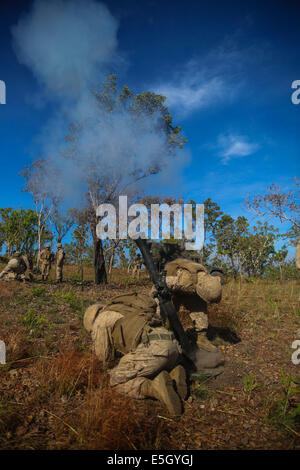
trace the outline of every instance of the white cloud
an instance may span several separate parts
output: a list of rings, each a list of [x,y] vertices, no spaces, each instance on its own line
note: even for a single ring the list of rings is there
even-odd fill
[[[155,89],[155,92],[163,95],[167,97],[167,103],[168,107],[178,108],[183,114],[188,114],[192,112],[206,107],[215,103],[222,98],[226,92],[227,86],[223,79],[220,77],[215,77],[206,81],[202,80],[198,80],[194,77],[185,77],[181,82],[164,84]]]
[[[259,148],[259,144],[248,141],[247,137],[230,134],[226,136],[224,135],[219,136],[218,141],[219,155],[222,159],[222,163],[226,164],[233,158],[239,158],[247,156],[252,154],[256,152]]]
[[[245,41],[245,27],[239,29],[228,36],[224,37],[222,42],[214,48],[192,58],[184,63],[179,64],[175,69],[167,70],[168,78],[163,79],[154,87],[154,91],[167,97],[166,103],[168,107],[172,107],[174,112],[179,111],[181,118],[202,109],[231,101],[238,95],[247,84],[247,90],[249,94],[249,72],[259,66],[266,65],[267,47],[266,43],[258,43]],[[153,89],[153,85],[149,83],[149,88]]]
[[[241,51],[229,47],[226,49],[220,47],[199,58],[193,58],[173,71],[172,79],[157,84],[154,88],[154,92],[161,94],[167,97],[167,106],[179,111],[181,115],[187,115],[198,110],[230,100],[236,96],[242,85],[242,80],[240,72],[244,61]]]

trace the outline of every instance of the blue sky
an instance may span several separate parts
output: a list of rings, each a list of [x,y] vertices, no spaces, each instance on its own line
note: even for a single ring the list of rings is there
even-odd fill
[[[156,1],[111,0],[103,2],[118,21],[118,60],[112,72],[117,72],[120,84],[127,84],[133,92],[154,91],[167,95],[167,104],[176,124],[182,126],[183,133],[188,140],[186,147],[187,159],[175,187],[170,187],[168,191],[201,202],[209,196],[220,205],[222,210],[234,216],[247,214],[242,204],[248,194],[261,192],[274,182],[287,190],[293,183],[293,178],[299,175],[299,149],[300,107],[291,103],[291,85],[294,80],[300,80],[300,6],[298,1],[229,1],[213,0],[209,2],[188,0],[184,2],[164,0]],[[40,85],[30,70],[19,63],[12,45],[11,28],[31,6],[31,1],[0,1],[0,35],[1,47],[0,80],[6,81],[7,103],[0,106],[0,130],[1,182],[0,206],[29,207],[31,202],[30,196],[21,192],[24,180],[17,174],[39,154],[38,138],[44,126],[55,111],[55,103],[43,101]]]

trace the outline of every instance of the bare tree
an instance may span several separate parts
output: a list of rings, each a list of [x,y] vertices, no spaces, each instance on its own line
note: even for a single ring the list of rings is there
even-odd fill
[[[118,128],[111,134],[113,142],[114,155],[118,155],[117,163],[110,159],[109,151],[111,147],[102,147],[100,139],[98,145],[93,149],[88,159],[84,159],[84,178],[87,188],[88,210],[89,222],[94,244],[94,252],[95,284],[107,283],[104,250],[102,240],[98,239],[96,231],[97,222],[96,211],[100,204],[110,203],[116,205],[118,196],[126,193],[129,199],[133,192],[137,182],[157,173],[162,170],[162,160],[156,155],[152,162],[142,158],[136,159],[132,165],[128,164],[130,154],[135,154],[135,149],[128,145],[126,139],[126,146],[118,136]],[[170,156],[174,155],[175,149],[183,146],[186,140],[180,134],[181,130],[179,126],[173,126],[171,117],[168,110],[164,105],[166,97],[150,92],[146,92],[133,96],[126,85],[118,95],[116,75],[109,75],[102,85],[101,91],[95,91],[95,98],[102,122],[107,122],[112,128],[119,123],[118,116],[122,115],[129,119],[134,131],[130,134],[138,149],[145,132],[149,132],[148,126],[152,126],[150,134],[162,136],[164,154]],[[64,157],[75,161],[82,161],[82,151],[81,138],[89,128],[91,121],[71,123],[69,134],[66,139],[69,144]],[[111,119],[113,115],[117,116],[116,120],[111,125]],[[124,161],[124,167],[119,163]],[[145,123],[144,129],[141,123]]]
[[[250,197],[246,200],[246,205],[250,211],[260,217],[274,217],[279,219],[281,223],[288,222],[290,225],[290,229],[286,234],[287,237],[292,238],[298,237],[300,233],[300,210],[299,197],[300,193],[299,188],[300,183],[299,178],[295,178],[295,188],[292,189],[286,192],[281,192],[281,187],[274,184],[267,188],[268,192],[264,195],[257,195]]]
[[[26,166],[24,170],[19,174],[24,177],[26,182],[25,185],[24,192],[29,192],[32,196],[38,221],[37,224],[37,268],[39,267],[39,263],[41,248],[42,238],[47,226],[51,219],[54,209],[58,202],[58,197],[52,194],[52,193],[48,188],[47,182],[49,177],[48,173],[47,162],[41,158],[36,160],[35,160],[33,164]]]
[[[67,235],[74,224],[75,223],[74,219],[71,214],[71,210],[68,211],[66,215],[61,214],[58,210],[59,209],[55,209],[52,216],[52,222],[55,233],[56,231],[56,236],[57,242],[61,243],[64,237]]]

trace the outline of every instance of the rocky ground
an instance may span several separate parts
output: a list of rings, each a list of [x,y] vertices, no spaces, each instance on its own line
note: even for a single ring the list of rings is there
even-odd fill
[[[139,282],[133,282],[125,270],[114,270],[108,286],[93,286],[91,269],[86,268],[84,285],[79,284],[75,267],[67,267],[65,271],[66,282],[58,286],[51,278],[47,283],[38,282],[26,283],[0,281],[0,338],[7,344],[7,365],[0,365],[0,449],[189,449],[300,449],[299,367],[291,362],[292,344],[300,327],[300,281],[280,282],[255,281],[240,283],[228,282],[224,286],[221,304],[210,306],[210,339],[223,350],[226,361],[224,373],[216,378],[203,377],[196,382],[190,383],[189,397],[184,406],[182,417],[171,418],[158,402],[151,400],[138,401],[117,395],[109,386],[106,370],[91,352],[91,342],[81,323],[86,307],[96,301],[105,300],[125,291],[135,290],[147,292],[151,286],[147,275],[143,274]],[[182,318],[185,328],[190,323]]]

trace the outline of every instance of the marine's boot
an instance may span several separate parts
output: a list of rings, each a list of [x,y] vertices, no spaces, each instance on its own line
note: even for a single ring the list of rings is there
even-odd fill
[[[187,387],[186,376],[186,372],[183,366],[179,365],[173,369],[169,374],[170,378],[174,381],[175,381],[176,386],[176,390],[178,394],[181,398],[183,400],[185,400],[187,396]]]
[[[196,358],[196,365],[198,370],[203,369],[209,368],[209,369],[217,367],[225,362],[222,354],[220,350],[214,345],[210,342],[206,336],[206,332],[204,331],[202,332],[198,332],[197,337],[197,342],[198,352]]]
[[[180,415],[182,412],[182,406],[181,401],[174,389],[172,380],[169,375],[167,371],[163,371],[153,380],[146,379],[143,383],[141,389],[142,394],[146,397],[156,398],[166,407],[170,415]]]

